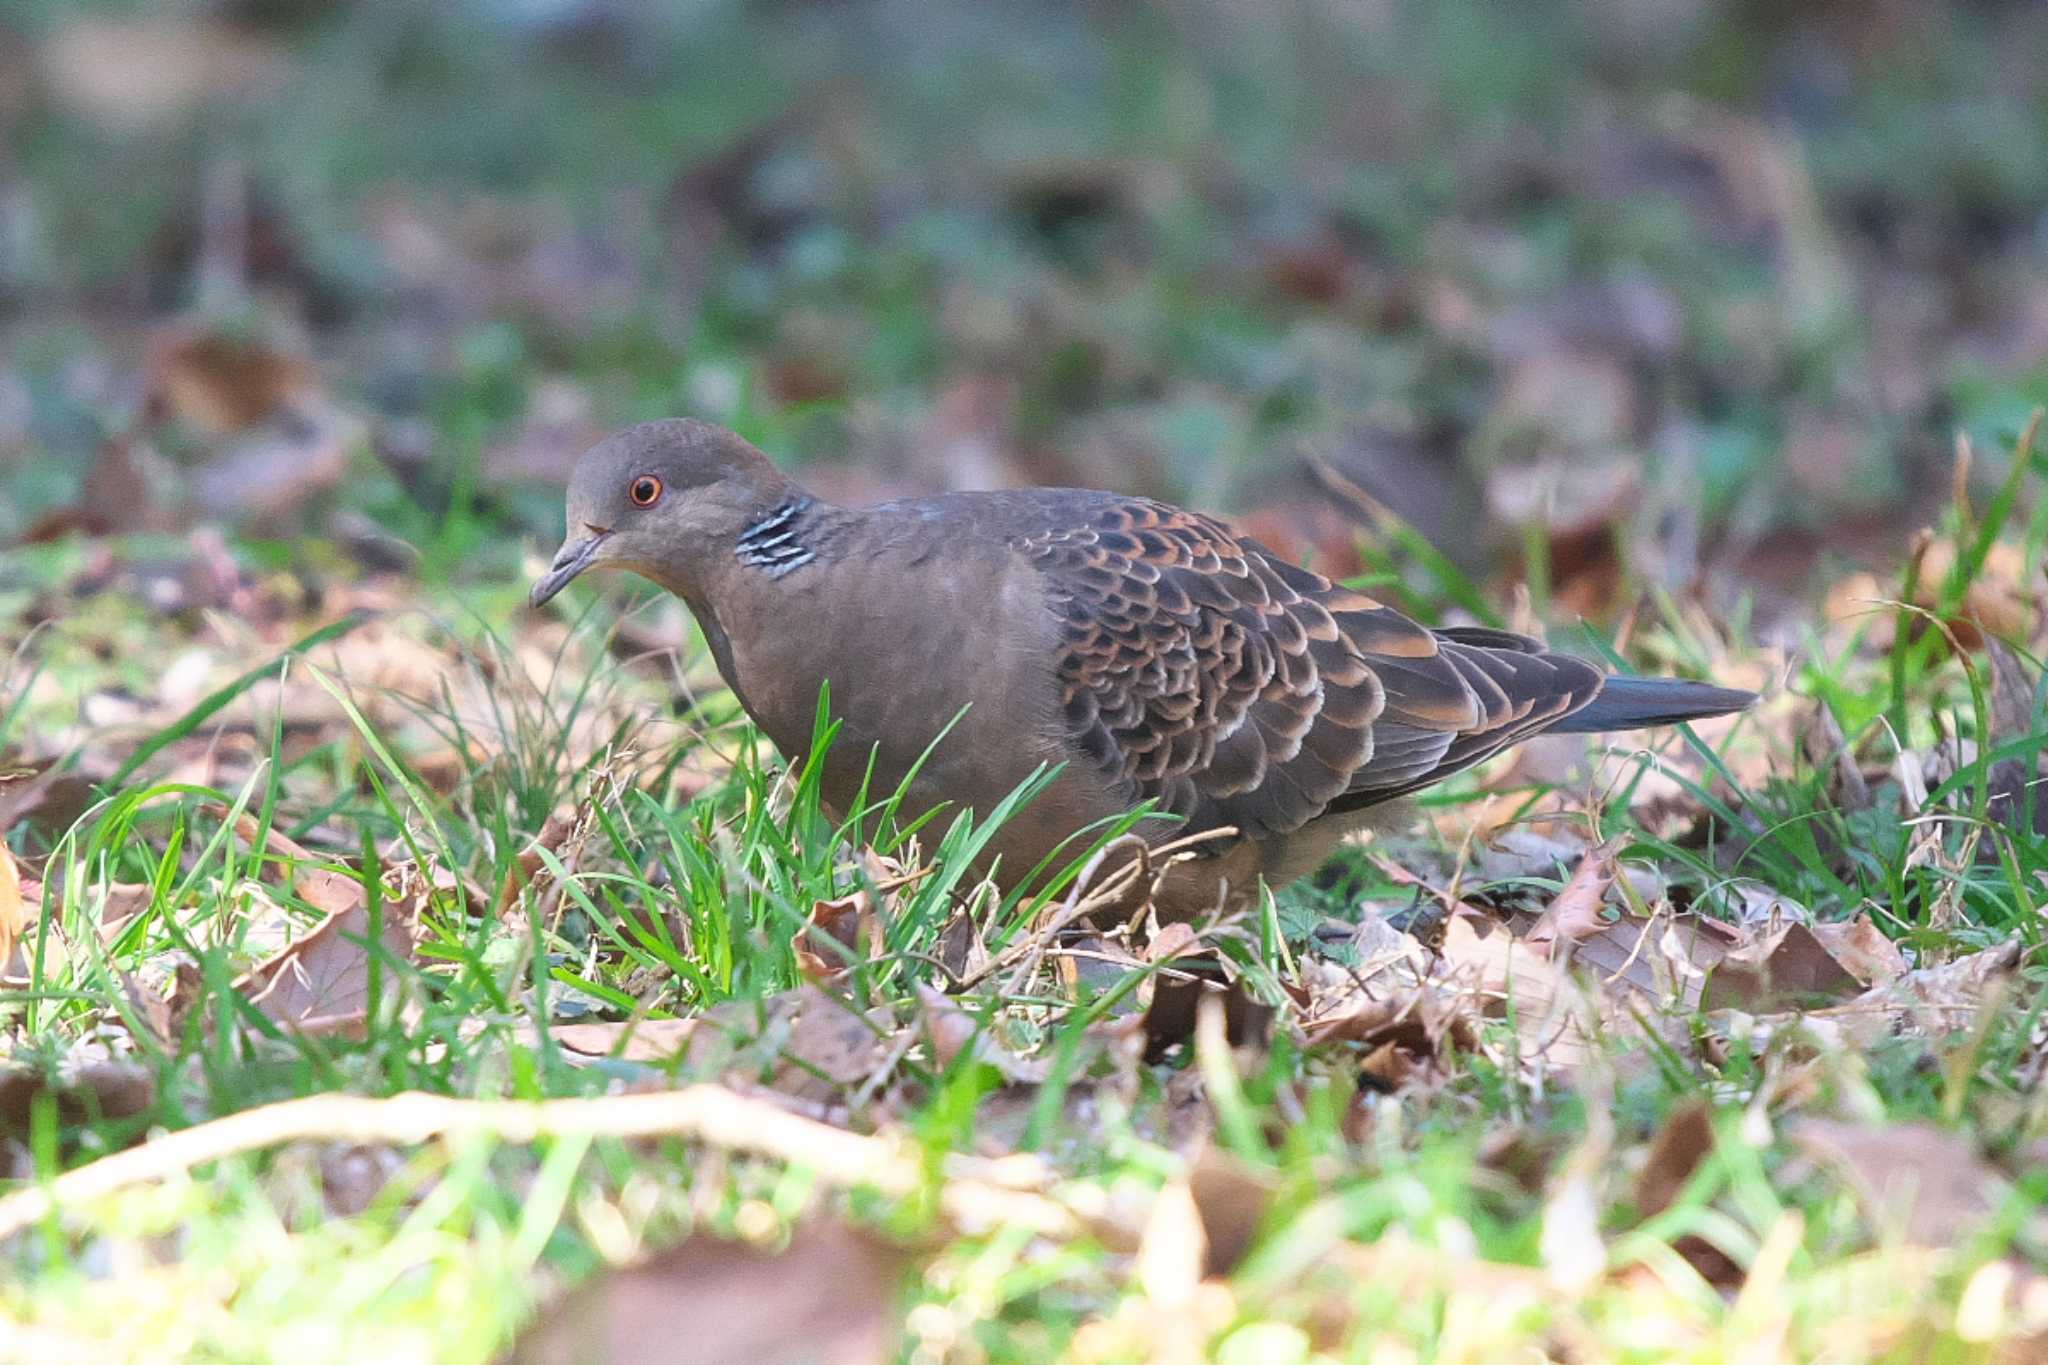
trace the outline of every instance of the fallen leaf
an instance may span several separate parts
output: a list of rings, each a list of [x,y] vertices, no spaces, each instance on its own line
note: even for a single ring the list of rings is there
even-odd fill
[[[1493,1017],[1513,1016],[1523,1055],[1561,1066],[1576,1065],[1588,1056],[1588,1033],[1580,1016],[1587,1004],[1557,966],[1532,950],[1503,925],[1467,907],[1448,917],[1440,952],[1449,969],[1445,980],[1471,992],[1483,1013]]]
[[[1960,613],[1946,623],[1963,649],[1977,649],[1988,636],[2027,639],[2032,633],[2038,607],[2026,572],[2027,556],[2023,547],[2008,540],[1994,541],[1965,588]],[[1929,537],[1921,554],[1914,604],[1929,610],[1940,610],[1949,578],[1960,560],[1956,540],[1946,535]]]
[[[693,1019],[645,1019],[641,1020],[564,1023],[550,1025],[548,1033],[570,1057],[592,1060],[608,1058],[641,1063],[664,1063],[685,1055],[699,1020]]]
[[[1873,802],[1870,788],[1856,760],[1854,749],[1844,734],[1831,706],[1824,699],[1816,698],[1806,707],[1796,733],[1801,754],[1806,762],[1825,775],[1825,791],[1830,804],[1848,813],[1868,809]]]
[[[1925,1121],[1880,1125],[1804,1119],[1791,1128],[1793,1144],[1813,1162],[1840,1175],[1855,1193],[1878,1234],[1896,1234],[1908,1242],[1927,1247],[1955,1247],[1999,1209],[2009,1189],[2008,1181],[1981,1159],[1969,1138]]]
[[[1187,922],[1176,921],[1162,926],[1146,945],[1143,958],[1146,963],[1161,964],[1193,951],[1199,943],[1199,937]]]
[[[1573,1296],[1586,1292],[1606,1269],[1608,1256],[1600,1225],[1599,1201],[1592,1172],[1582,1165],[1568,1172],[1550,1193],[1544,1204],[1538,1250],[1546,1273],[1557,1288]]]
[[[213,514],[277,519],[344,482],[355,454],[367,448],[368,428],[360,418],[325,401],[282,412],[226,444],[213,458],[191,470],[192,499]]]
[[[55,760],[24,764],[12,764],[0,769],[0,838],[26,819],[48,844],[53,844],[100,799],[95,782],[78,772],[63,770]]]
[[[1602,916],[1605,895],[1617,876],[1614,855],[1624,842],[1620,835],[1584,851],[1568,881],[1522,938],[1531,950],[1547,958],[1558,958],[1558,947],[1579,942],[1601,931],[1608,923]]]
[[[1647,1220],[1670,1209],[1707,1156],[1714,1150],[1715,1138],[1710,1107],[1697,1097],[1673,1108],[1656,1134],[1635,1183],[1634,1202],[1637,1214]],[[1743,1269],[1713,1245],[1695,1234],[1681,1235],[1672,1245],[1709,1283],[1726,1290],[1742,1283]]]
[[[1885,934],[1867,914],[1860,914],[1852,920],[1813,924],[1810,930],[1835,961],[1865,986],[1903,976],[1911,970],[1911,965],[1895,942]]]
[[[1203,1278],[1216,1278],[1231,1275],[1250,1249],[1279,1189],[1275,1177],[1213,1146],[1205,1144],[1197,1154],[1188,1170],[1188,1187],[1200,1222]]]
[[[1985,1001],[1996,997],[1994,982],[2012,972],[2020,960],[2022,944],[2010,941],[1945,964],[1916,968],[1890,980],[1882,980],[1835,1010],[1817,1011],[1813,1017],[1861,1020],[1885,1033],[1911,1027],[1931,1037],[1970,1029]]]
[[[890,1010],[879,1005],[864,1011],[843,997],[814,986],[799,988],[796,1022],[779,1052],[778,1065],[769,1084],[782,1093],[806,1098],[837,1099],[843,1090],[867,1084],[887,1062],[898,1024]]]
[[[921,982],[917,988],[919,1005],[933,1061],[940,1069],[950,1068],[963,1052],[971,1052],[975,1059],[994,1068],[1011,1085],[1033,1085],[1043,1082],[1051,1070],[1049,1061],[1023,1059],[991,1038],[982,1022],[974,1018],[954,998]]]
[[[1634,1203],[1639,1214],[1650,1218],[1670,1208],[1705,1156],[1713,1149],[1714,1137],[1710,1112],[1705,1101],[1694,1099],[1672,1108],[1653,1140],[1643,1168],[1637,1175]]]
[[[1729,952],[1715,967],[1707,980],[1700,1006],[1705,1009],[1737,1008],[1755,1012],[1795,1005],[1837,1002],[1860,992],[1865,983],[1845,967],[1807,924],[1794,922],[1753,943]]]
[[[840,980],[855,964],[879,956],[885,949],[880,921],[869,893],[864,889],[836,899],[815,901],[805,923],[792,938],[791,945],[799,968],[808,980],[822,984]]]
[[[124,996],[141,1020],[152,1040],[161,1047],[174,1050],[177,1045],[177,1025],[179,1021],[170,1000],[145,986],[129,973],[120,972]]]
[[[252,337],[213,329],[178,325],[153,338],[145,362],[144,382],[154,417],[174,417],[209,438],[217,439],[260,425],[282,408],[303,404],[318,395],[317,377],[309,360]]]
[[[155,1073],[131,1062],[107,1058],[62,1064],[53,1075],[39,1068],[15,1067],[0,1071],[0,1131],[17,1136],[27,1136],[35,1103],[47,1095],[54,1100],[60,1122],[71,1124],[107,1119],[126,1119],[145,1113],[155,1106],[157,1094]]]
[[[354,1217],[364,1213],[388,1184],[407,1164],[408,1154],[393,1146],[380,1144],[348,1143],[325,1145],[319,1155],[318,1166],[322,1198],[329,1215],[335,1217]]]
[[[1987,636],[1983,643],[1989,662],[1990,682],[1985,746],[1992,748],[2042,735],[2042,753],[2048,753],[2048,716],[2036,706],[2037,682],[2035,671],[2023,664],[2011,649],[1995,637]],[[2048,834],[2048,790],[2040,785],[2041,755],[2037,753],[2031,763],[2018,756],[1992,762],[1987,780],[1989,800],[1987,813],[1994,824],[2009,827],[2027,826],[2039,834]]]
[[[359,1037],[370,1008],[371,918],[367,905],[359,905],[331,916],[244,976],[236,985],[265,1016],[309,1034],[339,1033]],[[398,962],[411,960],[411,926],[400,904],[388,900],[384,903],[379,946]],[[387,971],[385,983],[387,994],[394,984]]]
[[[1493,834],[1473,860],[1473,869],[1480,878],[1489,883],[1560,876],[1586,852],[1588,846],[1575,830],[1547,831],[1516,824]],[[1553,738],[1577,740],[1575,736],[1559,736]],[[1527,749],[1525,745],[1515,751],[1519,755]],[[1579,742],[1580,757],[1583,757],[1583,742]]]
[[[103,941],[111,942],[134,917],[149,908],[154,900],[155,888],[147,883],[108,882],[85,886],[81,894],[87,905],[99,901],[99,931]],[[32,918],[41,914],[46,903],[58,912],[62,910],[63,884],[61,878],[50,883],[26,879],[20,885],[28,914]],[[61,872],[57,867],[48,867],[45,872]]]
[[[59,101],[116,132],[134,133],[178,117],[205,101],[260,92],[281,84],[289,69],[282,49],[223,23],[170,18],[81,19],[60,27],[41,47],[41,63],[45,79]]]
[[[894,1013],[883,1004],[864,1010],[846,997],[809,982],[793,989],[758,998],[729,1000],[693,1016],[686,1031],[679,1069],[690,1076],[727,1076],[746,1083],[763,1085],[794,1101],[822,1105],[844,1102],[850,1093],[878,1079],[900,1054],[905,1040]]]
[[[816,1223],[800,1228],[778,1252],[699,1235],[638,1265],[602,1272],[544,1311],[505,1358],[509,1365],[666,1365],[683,1358],[701,1365],[878,1365],[895,1359],[896,1305],[905,1256],[869,1234],[841,1223]]]
[[[571,380],[550,377],[535,384],[523,421],[511,439],[487,446],[482,457],[484,474],[493,486],[504,487],[525,483],[538,483],[562,489],[582,454],[603,437],[606,431],[596,417],[591,396],[586,388]]]
[[[1468,1012],[1469,997],[1450,993],[1424,982],[1374,999],[1359,991],[1304,1024],[1305,1043],[1310,1049],[1349,1044],[1363,1052],[1359,1064],[1361,1080],[1381,1094],[1397,1093],[1419,1083],[1440,1083],[1445,1077],[1441,1062],[1447,1044],[1468,1052],[1477,1046],[1478,1036]]]
[[[11,853],[4,844],[0,844],[0,964],[9,963],[27,923],[27,907],[24,899],[19,871]]]
[[[1132,1263],[1132,1279],[1143,1300],[1125,1311],[1143,1316],[1149,1348],[1145,1357],[1165,1365],[1190,1365],[1203,1359],[1202,1343],[1205,1333],[1196,1309],[1208,1252],[1205,1230],[1190,1182],[1184,1177],[1167,1181],[1156,1196]]]
[[[1253,997],[1241,978],[1223,976],[1220,962],[1211,955],[1178,959],[1175,965],[1157,973],[1150,984],[1151,996],[1141,1020],[1146,1044],[1143,1056],[1147,1062],[1163,1061],[1173,1048],[1193,1038],[1202,1000],[1210,995],[1220,997],[1224,1011],[1225,1035],[1231,1047],[1263,1047],[1270,1033],[1276,1013],[1275,1008]]]
[[[267,836],[269,845],[293,861],[290,884],[307,903],[325,912],[326,918],[246,974],[236,985],[265,1016],[305,1033],[359,1035],[367,1020],[372,972],[371,917],[366,888],[360,875],[307,865],[320,859],[273,829]],[[387,888],[380,896],[379,949],[397,961],[412,961],[412,930],[419,906],[416,898],[391,895]],[[253,845],[260,830],[255,819],[245,813],[237,819],[237,831]],[[387,991],[395,984],[387,971],[384,985]]]
[[[546,867],[544,853],[558,855],[579,824],[579,814],[556,811],[547,817],[541,830],[517,856],[500,889],[494,912],[495,917],[502,918],[510,911],[518,895]]]
[[[935,955],[951,981],[960,981],[983,968],[989,959],[976,917],[966,907],[955,911],[939,933]]]
[[[1881,980],[1848,1001],[1819,1008],[1772,1014],[1754,1014],[1737,1009],[1715,1011],[1706,1017],[1716,1032],[1731,1031],[1749,1037],[1754,1048],[1780,1029],[1792,1028],[1843,1048],[1866,1049],[1886,1039],[1913,1036],[1939,1039],[1975,1028],[1982,1009],[2005,999],[2005,980],[2019,961],[2022,944],[2011,941],[1944,965],[1916,968],[1890,980]]]
[[[1489,476],[1484,489],[1488,508],[1501,523],[1544,538],[1553,610],[1596,619],[1610,619],[1625,603],[1622,545],[1639,496],[1640,468],[1634,460],[1596,461],[1582,459],[1499,465]],[[1510,382],[1532,398],[1546,383],[1603,385],[1614,373],[1610,359],[1588,358],[1594,370],[1552,370],[1548,362],[1531,358]],[[1541,417],[1546,423],[1573,405],[1561,392],[1546,395],[1550,410]],[[1601,412],[1607,398],[1596,394],[1590,407],[1577,408],[1580,415]],[[1538,412],[1517,414],[1512,421],[1536,420]],[[1611,412],[1593,420],[1598,424],[1621,419]]]

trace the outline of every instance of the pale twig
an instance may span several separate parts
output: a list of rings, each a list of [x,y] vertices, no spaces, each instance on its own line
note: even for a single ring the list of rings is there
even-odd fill
[[[1152,848],[1139,835],[1124,834],[1097,851],[1083,868],[1063,905],[1026,936],[957,982],[955,992],[965,990],[1012,965],[1025,961],[1027,968],[1015,974],[1009,994],[1016,994],[1017,984],[1034,973],[1045,949],[1063,929],[1116,905],[1141,881],[1154,881],[1155,863],[1162,873],[1169,864],[1190,856],[1197,845],[1236,834],[1234,829],[1220,828],[1187,835]],[[1089,888],[1091,881],[1113,854],[1129,851],[1133,856],[1113,868],[1100,887]]]
[[[168,1134],[0,1198],[0,1238],[11,1236],[56,1212],[140,1184],[171,1178],[207,1162],[300,1140],[416,1144],[435,1138],[478,1136],[516,1144],[561,1137],[682,1138],[727,1151],[749,1153],[805,1168],[826,1184],[905,1196],[922,1189],[926,1176],[918,1153],[891,1138],[852,1133],[708,1083],[671,1091],[534,1102],[462,1099],[412,1092],[384,1098],[336,1094],[315,1095],[252,1109]],[[1011,1166],[958,1156],[948,1161],[937,1199],[942,1213],[962,1228],[1009,1222],[1052,1237],[1082,1232],[1085,1220],[1060,1202],[1034,1190],[1018,1188]]]

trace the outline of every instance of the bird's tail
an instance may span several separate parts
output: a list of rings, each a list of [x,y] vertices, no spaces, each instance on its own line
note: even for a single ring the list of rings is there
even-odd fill
[[[1757,699],[1752,692],[1679,679],[1609,676],[1594,701],[1550,727],[1551,732],[1584,733],[1625,730],[1674,724],[1744,710]]]

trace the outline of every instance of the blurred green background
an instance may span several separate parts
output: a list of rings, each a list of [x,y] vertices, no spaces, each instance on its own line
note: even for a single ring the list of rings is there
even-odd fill
[[[1343,573],[1364,567],[1331,473],[1391,507],[1472,574],[1510,576],[1538,530],[1560,611],[1611,615],[1613,546],[1638,578],[1787,621],[1837,565],[1897,561],[1907,533],[1949,495],[1954,432],[1980,437],[1979,476],[1995,478],[2005,435],[2048,390],[2048,6],[2024,2],[1716,3],[1712,0],[1177,0],[978,4],[903,0],[301,0],[135,5],[0,0],[0,544],[225,524],[237,554],[337,554],[364,567],[516,579],[520,544],[552,543],[567,466],[608,425],[681,412],[732,424],[838,497],[1041,481],[1118,486],[1244,514],[1265,538]]]

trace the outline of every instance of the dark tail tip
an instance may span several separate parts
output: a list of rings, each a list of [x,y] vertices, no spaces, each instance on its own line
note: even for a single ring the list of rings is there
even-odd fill
[[[1590,733],[1662,726],[1744,710],[1757,700],[1755,692],[1678,679],[1618,676],[1608,676],[1595,700],[1550,728],[1557,733]]]

